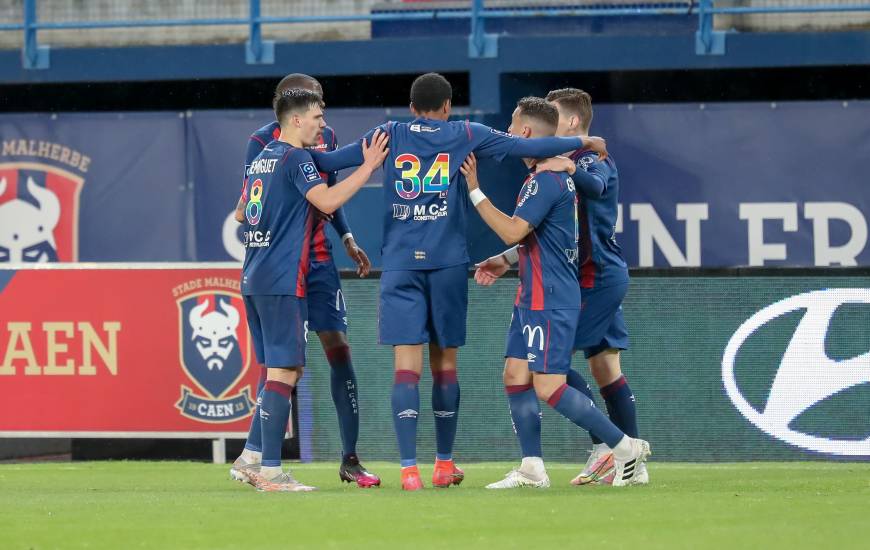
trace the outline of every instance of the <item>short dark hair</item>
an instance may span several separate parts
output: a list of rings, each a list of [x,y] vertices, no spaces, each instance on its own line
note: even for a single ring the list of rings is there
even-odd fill
[[[315,92],[306,89],[296,88],[292,88],[282,92],[280,95],[276,96],[275,105],[275,115],[280,124],[283,119],[287,114],[295,112],[300,113],[306,112],[311,108],[317,106],[323,108],[325,105],[320,95]]]
[[[528,117],[543,124],[549,130],[551,135],[554,134],[558,125],[559,115],[558,110],[544,99],[539,97],[530,97],[524,97],[517,102],[517,107],[519,108],[521,116]]]
[[[283,77],[276,87],[273,99],[273,108],[276,108],[278,99],[282,93],[293,88],[312,89],[322,97],[323,93],[322,87],[318,80],[313,77],[306,74],[298,73],[293,73]]]
[[[427,73],[416,78],[411,86],[410,95],[410,101],[416,111],[421,112],[431,112],[439,110],[447,100],[452,100],[452,87],[448,80],[443,76],[437,73]]]
[[[592,97],[586,92],[576,88],[564,88],[550,91],[546,97],[547,101],[555,102],[580,118],[582,130],[588,132],[593,118]]]

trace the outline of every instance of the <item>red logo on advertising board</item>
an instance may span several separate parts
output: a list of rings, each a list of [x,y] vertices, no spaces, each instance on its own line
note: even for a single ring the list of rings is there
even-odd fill
[[[180,365],[193,384],[194,389],[181,385],[182,395],[176,406],[184,416],[199,421],[211,423],[222,423],[235,421],[248,416],[252,413],[255,405],[251,399],[251,388],[247,385],[237,389],[251,363],[251,347],[249,333],[245,322],[243,301],[239,294],[222,289],[210,289],[206,288],[193,291],[177,298],[179,330],[179,355]]]
[[[69,262],[78,260],[79,197],[84,182],[83,178],[63,169],[36,162],[0,163],[0,262]]]

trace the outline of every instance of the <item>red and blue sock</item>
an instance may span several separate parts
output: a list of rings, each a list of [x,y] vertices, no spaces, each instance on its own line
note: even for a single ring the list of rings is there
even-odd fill
[[[260,407],[262,392],[266,382],[267,368],[261,365],[260,375],[256,392],[256,406],[252,415],[248,438],[243,448],[256,452],[262,452],[262,436],[260,420]]]
[[[281,453],[284,436],[287,428],[291,406],[291,395],[294,386],[273,380],[267,380],[261,395],[260,420],[262,435],[262,467],[275,467],[281,465]]]
[[[568,372],[566,381],[567,385],[581,392],[592,401],[594,406],[594,399],[589,385],[583,376],[578,372],[571,368]],[[590,433],[590,437],[593,444],[599,444],[603,442],[594,435]],[[613,422],[613,418],[611,415],[611,419]]]
[[[628,436],[634,438],[638,438],[638,431],[635,398],[624,376],[620,376],[619,378],[610,384],[600,389],[601,395],[604,399],[609,416],[615,425],[621,429]]]
[[[401,467],[416,466],[416,444],[417,422],[420,407],[419,384],[420,375],[414,371],[404,370],[397,370],[394,374],[394,382],[391,399],[394,425],[399,448]]]
[[[577,390],[563,383],[548,399],[548,404],[565,417],[582,428],[594,434],[612,449],[621,441],[625,434],[610,421],[599,409],[595,407],[591,400]]]
[[[357,385],[355,374],[351,361],[350,348],[346,345],[340,345],[326,350],[326,358],[330,365],[330,388],[337,415],[343,451],[343,458],[356,454],[356,445],[358,440],[359,428]]]
[[[515,432],[519,441],[523,458],[530,457],[542,457],[541,432],[541,411],[536,394],[531,384],[524,385],[511,385],[505,386],[508,397],[511,417]]]
[[[451,370],[433,371],[432,404],[436,436],[436,459],[441,460],[452,460],[452,453],[457,429],[460,394],[456,369]]]

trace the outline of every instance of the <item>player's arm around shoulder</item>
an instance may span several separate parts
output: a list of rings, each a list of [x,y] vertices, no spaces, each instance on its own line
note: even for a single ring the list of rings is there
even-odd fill
[[[347,178],[330,187],[321,179],[312,161],[311,164],[316,174],[316,180],[312,180],[303,193],[303,196],[317,208],[327,214],[331,214],[350,199],[368,180],[372,174],[383,162],[389,151],[386,147],[389,135],[380,131],[374,131],[370,146],[364,138],[361,145],[363,160],[362,164]]]
[[[493,205],[479,188],[479,181],[477,175],[477,165],[475,156],[472,152],[466,159],[460,169],[461,173],[465,176],[469,191],[469,198],[486,224],[508,245],[516,244],[533,230],[534,226],[519,216],[508,216]]]

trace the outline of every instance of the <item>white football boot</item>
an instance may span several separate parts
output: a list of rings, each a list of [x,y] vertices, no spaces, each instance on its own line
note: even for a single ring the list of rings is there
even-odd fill
[[[486,489],[510,489],[523,487],[542,488],[546,488],[550,487],[550,481],[545,469],[543,461],[540,457],[525,457],[520,467],[512,470],[507,474],[503,480],[486,485]]]
[[[612,486],[624,486],[632,484],[645,469],[640,468],[651,454],[649,443],[645,440],[629,438],[632,449],[631,456],[624,460],[620,460],[614,456],[614,468]]]
[[[574,485],[585,485],[599,483],[611,474],[614,468],[614,464],[611,450],[605,443],[599,443],[594,445],[586,464],[580,474],[570,481]]]

